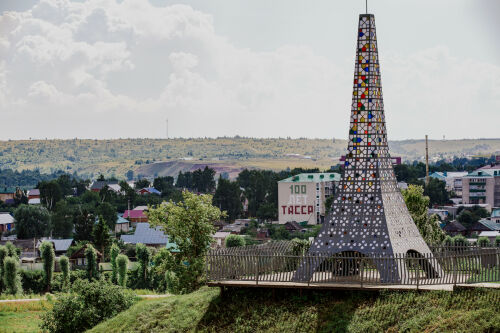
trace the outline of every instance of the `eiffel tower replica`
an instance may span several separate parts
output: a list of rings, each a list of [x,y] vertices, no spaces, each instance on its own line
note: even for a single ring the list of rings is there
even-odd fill
[[[380,274],[381,282],[398,282],[407,267],[398,267],[397,260],[383,260],[379,258],[410,253],[428,254],[432,252],[421,236],[408,211],[397,184],[388,148],[376,34],[374,14],[360,14],[359,19],[357,44],[348,148],[342,177],[330,211],[319,234],[313,242],[309,250],[308,256],[330,256],[344,252],[355,252],[372,259]],[[303,262],[295,273],[294,281],[308,281],[321,264],[321,259],[312,265]],[[435,277],[442,274],[441,267],[429,265]]]

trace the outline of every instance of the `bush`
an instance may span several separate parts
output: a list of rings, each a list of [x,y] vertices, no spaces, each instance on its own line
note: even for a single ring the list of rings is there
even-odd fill
[[[19,265],[17,257],[6,257],[4,261],[3,270],[3,281],[5,288],[6,293],[14,295],[22,293],[22,289],[21,280],[19,273]]]
[[[457,235],[453,237],[453,240],[454,246],[468,246],[469,244],[468,240],[463,236],[461,235]]]
[[[243,237],[239,235],[238,235],[230,234],[232,235],[227,236],[225,240],[225,246],[229,248],[230,247],[236,247],[245,246],[245,241]]]
[[[45,288],[44,278],[44,274],[42,270],[20,270],[20,275],[21,279],[22,287],[25,293],[30,293],[39,294],[44,292]]]
[[[49,311],[42,315],[42,329],[51,332],[83,332],[91,328],[99,323],[112,317],[122,311],[127,309],[136,302],[136,298],[132,293],[120,287],[105,282],[99,281],[89,282],[85,280],[77,280],[72,288],[72,293],[67,295],[60,295],[55,302],[53,308]]]
[[[453,246],[454,242],[452,237],[448,235],[444,238],[443,245],[448,246],[448,247]]]
[[[500,235],[498,235],[497,237],[496,235],[495,241],[495,245],[496,247],[500,247]]]
[[[118,276],[118,284],[123,287],[126,287],[127,278],[127,274],[128,258],[127,256],[121,254],[117,256],[116,261]]]
[[[44,279],[46,291],[50,291],[53,276],[55,255],[54,250],[52,243],[48,241],[43,241],[40,247],[41,256],[43,263]]]
[[[308,240],[295,238],[293,239],[292,240],[292,251],[293,255],[300,256],[306,254],[309,249],[310,245],[310,243]]]
[[[491,244],[488,237],[486,237],[482,236],[484,237],[479,237],[477,242],[478,246],[484,247],[488,247],[492,245]]]

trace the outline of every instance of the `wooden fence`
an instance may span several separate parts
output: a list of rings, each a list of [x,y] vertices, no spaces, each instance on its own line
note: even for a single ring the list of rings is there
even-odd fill
[[[283,251],[258,251],[241,248],[239,251],[234,249],[227,251],[222,250],[212,251],[208,254],[206,264],[207,281],[255,281],[255,285],[261,282],[298,282],[320,284],[337,283],[374,285],[381,284],[417,285],[459,284],[485,282],[500,282],[500,248],[494,248],[463,247],[444,248],[433,249],[434,253],[422,254],[395,254],[391,256],[379,256],[367,257],[354,252],[333,255],[318,253],[314,255],[292,255]],[[296,273],[298,269],[311,272],[311,278],[306,281],[300,279]],[[381,279],[380,271],[386,272]]]

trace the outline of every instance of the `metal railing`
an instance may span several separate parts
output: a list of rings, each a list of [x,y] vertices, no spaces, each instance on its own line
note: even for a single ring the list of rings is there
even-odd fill
[[[292,255],[287,251],[270,253],[266,251],[262,252],[241,250],[220,251],[211,251],[206,257],[206,272],[208,281],[239,281],[272,282],[280,283],[299,282],[310,284],[336,284],[340,283],[366,285],[388,284],[405,285],[418,285],[459,284],[486,282],[500,282],[500,248],[460,247],[433,248],[433,253],[417,254],[419,253],[397,254],[386,256],[364,256],[355,252],[351,252],[332,255],[325,253],[316,253],[312,255]]]

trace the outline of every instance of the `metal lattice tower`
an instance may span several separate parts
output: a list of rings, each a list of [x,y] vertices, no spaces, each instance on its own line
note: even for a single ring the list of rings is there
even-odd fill
[[[380,272],[381,280],[387,282],[398,280],[405,267],[397,267],[395,262],[387,264],[387,260],[382,264],[374,258],[384,256],[392,256],[396,254],[405,254],[409,251],[421,253],[432,253],[421,236],[407,209],[397,184],[388,148],[384,111],[374,14],[360,14],[359,21],[351,114],[350,121],[348,151],[345,160],[344,171],[331,209],[318,236],[310,247],[309,254],[334,254],[349,251],[356,251],[367,257],[372,257]],[[308,281],[318,267],[308,267],[303,263],[296,272],[295,280]],[[437,275],[442,273],[440,267],[432,267]]]

